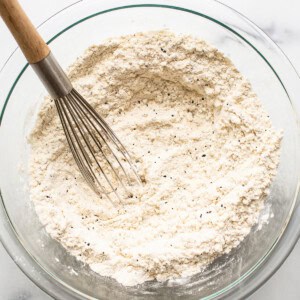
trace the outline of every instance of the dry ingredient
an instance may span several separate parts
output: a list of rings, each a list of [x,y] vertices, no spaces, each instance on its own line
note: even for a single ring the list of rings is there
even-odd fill
[[[90,47],[69,69],[69,75],[75,87],[96,109],[108,122],[132,155],[145,182],[142,187],[132,187],[133,196],[123,199],[124,206],[112,205],[105,197],[101,198],[91,191],[79,173],[68,148],[53,102],[47,98],[42,105],[35,127],[29,138],[32,149],[30,164],[31,198],[35,205],[36,211],[47,232],[78,259],[90,265],[91,269],[104,276],[111,276],[124,285],[133,285],[155,279],[159,281],[192,275],[198,272],[219,256],[238,246],[256,222],[278,165],[281,134],[273,129],[269,118],[248,82],[222,53],[202,40],[184,35],[176,35],[167,31],[141,33],[109,39],[102,44]]]

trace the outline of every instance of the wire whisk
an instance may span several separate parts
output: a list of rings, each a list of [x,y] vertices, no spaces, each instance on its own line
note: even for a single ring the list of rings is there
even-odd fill
[[[119,186],[125,187],[125,185],[129,184],[134,180],[141,182],[129,155],[125,148],[108,125],[103,119],[79,93],[74,89],[70,81],[54,57],[49,48],[37,31],[21,7],[17,0],[0,0],[0,12],[1,16],[17,42],[30,65],[31,65],[48,91],[50,95],[54,100],[70,149],[81,173],[86,181],[95,192],[99,194],[105,194],[111,201],[112,192],[121,201],[117,191]]]
[[[122,186],[126,191],[125,181],[129,186],[133,180],[140,181],[139,177],[131,160],[130,156],[125,148],[109,126],[105,121],[85,99],[73,88],[68,95],[55,99],[55,103],[66,137],[71,151],[79,169],[86,181],[96,193],[104,193],[108,198],[112,192],[121,201],[117,192],[117,185]]]

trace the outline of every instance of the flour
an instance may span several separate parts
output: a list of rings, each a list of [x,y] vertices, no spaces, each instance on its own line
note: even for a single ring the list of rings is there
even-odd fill
[[[98,112],[106,119],[133,157],[140,175],[146,180],[142,187],[132,186],[133,197],[124,197],[122,209],[93,193],[82,178],[71,155],[53,102],[47,98],[42,105],[35,127],[29,138],[32,148],[30,171],[31,198],[35,205],[36,211],[47,232],[79,260],[86,263],[98,274],[112,277],[124,285],[135,285],[151,279],[160,281],[193,275],[218,257],[239,245],[257,221],[279,161],[280,133],[274,130],[268,116],[248,82],[222,53],[202,40],[187,36],[178,36],[167,31],[142,33],[110,39],[99,45],[90,47],[70,68],[68,73],[75,87]]]

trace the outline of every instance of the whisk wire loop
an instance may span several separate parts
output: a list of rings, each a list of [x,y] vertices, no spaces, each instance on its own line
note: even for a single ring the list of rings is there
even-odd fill
[[[134,168],[129,155],[125,148],[104,120],[97,113],[91,105],[73,88],[70,93],[63,97],[55,99],[55,103],[62,126],[75,161],[80,171],[87,182],[96,193],[104,194],[112,201],[111,195],[114,194],[120,203],[121,201],[118,191],[120,185],[126,192],[127,190],[124,184],[124,178],[129,185],[133,180],[140,182],[139,176]]]

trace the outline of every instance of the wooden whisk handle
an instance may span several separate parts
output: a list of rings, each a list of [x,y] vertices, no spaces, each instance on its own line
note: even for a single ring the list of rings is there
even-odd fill
[[[50,51],[49,47],[44,41],[35,28],[25,13],[20,5],[17,0],[0,0],[0,14],[9,29],[14,37],[25,56],[29,63],[33,64],[38,62],[47,57]]]

